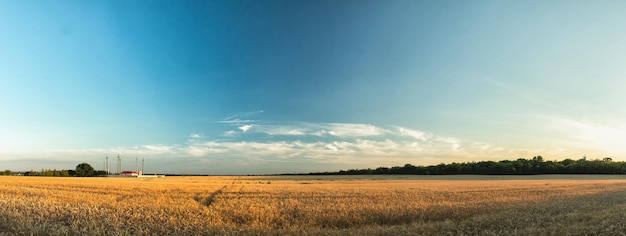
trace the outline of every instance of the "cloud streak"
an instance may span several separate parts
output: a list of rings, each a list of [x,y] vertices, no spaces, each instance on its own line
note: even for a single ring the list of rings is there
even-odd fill
[[[195,133],[190,134],[185,144],[154,144],[104,149],[58,150],[53,153],[58,156],[62,156],[68,160],[79,160],[89,157],[100,162],[106,156],[112,157],[119,154],[126,159],[138,156],[160,167],[153,171],[163,173],[230,174],[262,174],[316,171],[331,171],[349,168],[372,168],[380,166],[393,166],[408,163],[419,165],[436,164],[443,162],[483,160],[487,157],[496,157],[501,159],[523,157],[530,152],[526,150],[509,150],[496,145],[448,137],[444,137],[418,130],[397,126],[381,127],[369,124],[319,123],[293,122],[282,124],[250,124],[239,126],[240,132],[228,131],[221,135],[232,138],[227,140],[217,140]]]
[[[339,170],[350,168],[373,168],[381,166],[393,166],[406,164],[425,165],[454,162],[474,161],[490,159],[513,159],[541,154],[563,153],[562,149],[555,150],[545,149],[508,149],[494,144],[438,135],[424,131],[400,126],[378,126],[371,124],[345,123],[278,122],[252,122],[244,124],[222,123],[226,130],[217,135],[228,139],[214,139],[210,134],[190,133],[185,141],[177,144],[151,144],[103,149],[77,149],[57,150],[50,152],[44,156],[32,154],[17,154],[21,160],[32,158],[33,162],[29,168],[67,168],[69,167],[34,166],[38,159],[55,159],[77,163],[84,162],[101,163],[105,156],[113,157],[120,155],[127,163],[130,157],[133,162],[125,165],[134,166],[134,157],[145,158],[153,167],[152,171],[162,173],[217,174],[264,174]],[[589,127],[576,123],[565,123],[571,126]]]
[[[262,124],[254,125],[254,129],[250,132],[260,133],[272,136],[316,136],[320,137],[327,136],[332,136],[342,138],[369,137],[376,136],[381,136],[391,131],[373,125],[367,124],[337,123],[318,123],[296,122],[281,124]]]
[[[252,123],[257,121],[255,120],[249,119],[245,119],[243,118],[254,116],[260,114],[264,112],[263,110],[256,110],[258,111],[246,112],[240,112],[229,116],[220,121],[216,122],[219,123],[231,124],[235,124]]]

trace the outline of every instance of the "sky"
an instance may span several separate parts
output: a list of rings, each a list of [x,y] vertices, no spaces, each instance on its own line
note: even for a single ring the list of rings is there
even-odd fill
[[[625,1],[461,1],[347,0],[293,1],[289,0],[185,1],[164,0],[60,1],[29,0],[0,2],[0,170],[72,169],[83,161],[103,170],[105,157],[110,157],[109,168],[114,172],[117,155],[122,159],[122,169],[136,169],[136,160],[145,159],[145,172],[222,175],[296,173],[396,166],[529,158],[540,155],[549,160],[611,157],[619,161],[626,160],[626,31]]]

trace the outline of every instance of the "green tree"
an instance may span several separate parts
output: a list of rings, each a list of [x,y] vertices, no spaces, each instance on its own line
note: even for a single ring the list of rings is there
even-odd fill
[[[90,164],[86,163],[82,163],[76,166],[76,176],[81,177],[89,177],[94,176],[94,169]]]

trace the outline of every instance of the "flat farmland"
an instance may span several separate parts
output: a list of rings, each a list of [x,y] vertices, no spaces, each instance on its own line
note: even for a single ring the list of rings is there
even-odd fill
[[[286,235],[534,235],[624,235],[626,225],[626,175],[541,175],[537,176],[233,176],[209,177],[122,178],[4,177],[0,177],[0,233],[6,235]]]

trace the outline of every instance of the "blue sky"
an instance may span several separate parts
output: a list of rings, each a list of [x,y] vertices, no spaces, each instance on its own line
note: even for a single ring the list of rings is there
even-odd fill
[[[70,169],[85,161],[102,170],[103,158],[121,156],[126,167],[133,169],[135,158],[145,158],[147,172],[210,174],[255,174],[320,171],[411,164],[426,165],[441,163],[526,158],[539,154],[550,160],[579,157],[624,159],[626,152],[626,110],[622,104],[626,99],[626,36],[621,26],[626,25],[626,4],[620,1],[363,1],[4,1],[0,3],[0,107],[0,168],[19,170],[47,168]]]

